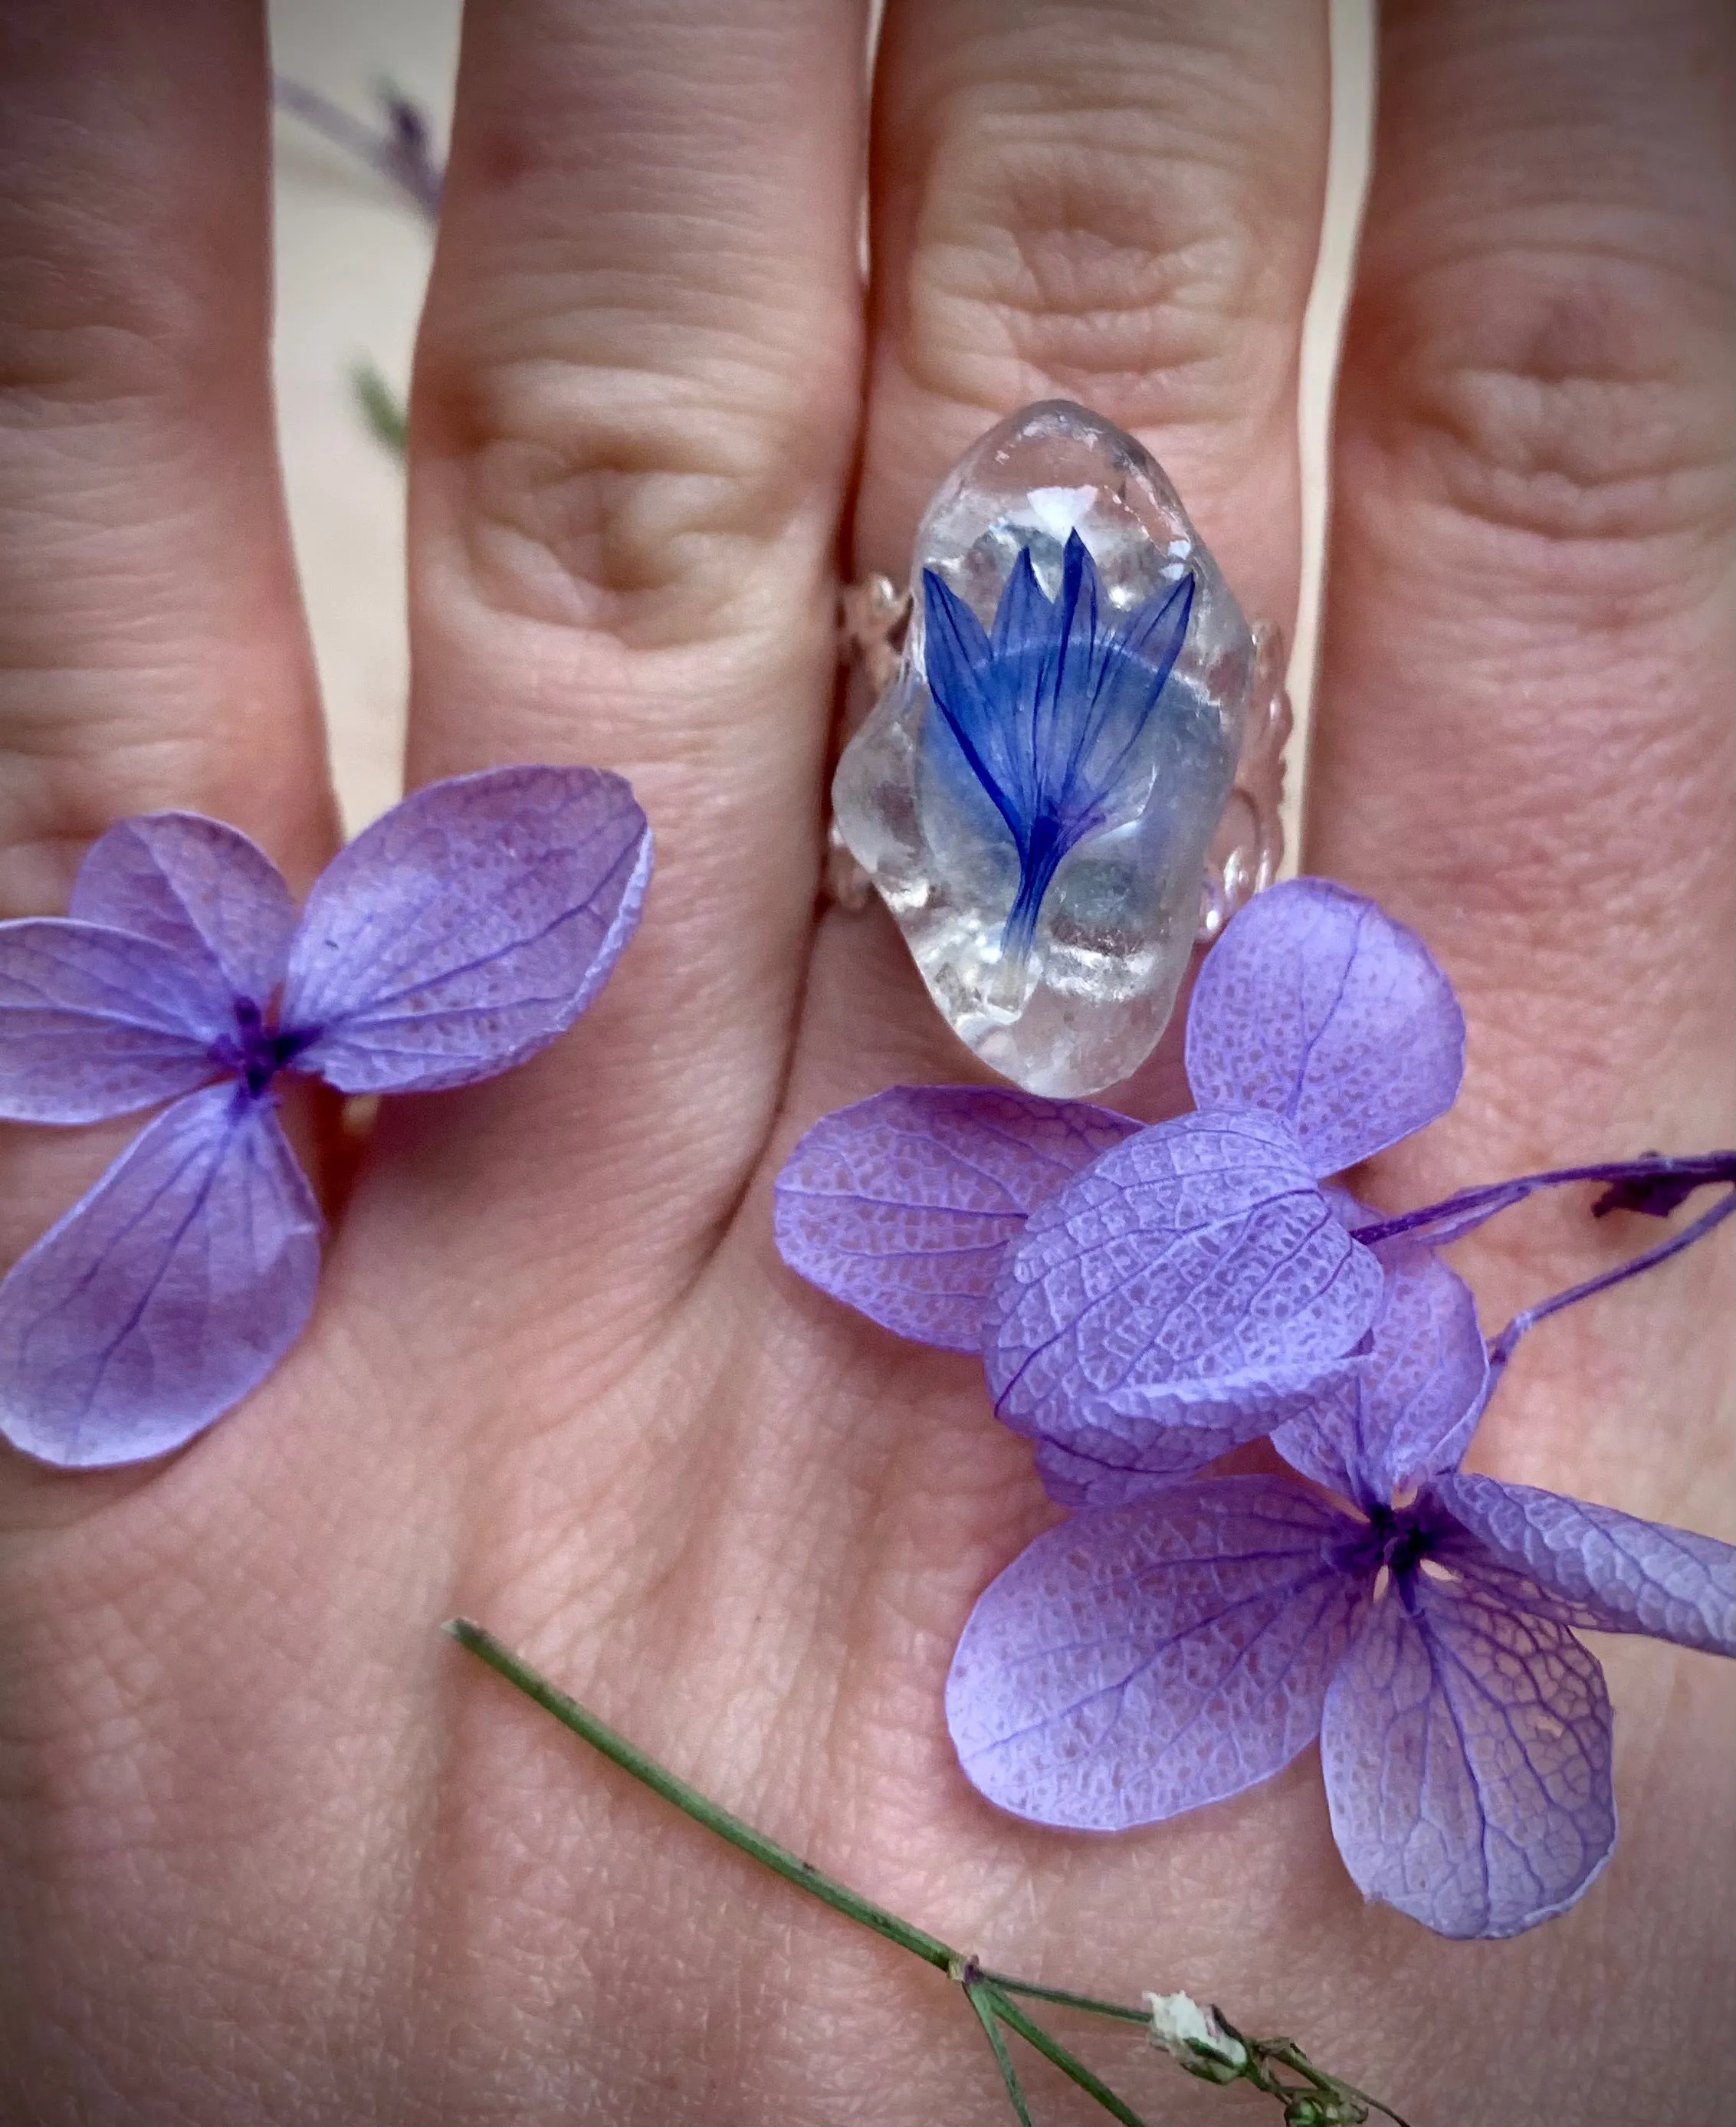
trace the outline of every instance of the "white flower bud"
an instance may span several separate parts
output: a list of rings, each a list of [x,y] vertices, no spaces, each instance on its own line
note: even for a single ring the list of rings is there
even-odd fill
[[[1198,2003],[1184,1992],[1162,1996],[1147,1991],[1142,1997],[1151,2012],[1152,2042],[1170,2053],[1183,2067],[1212,2081],[1232,2081],[1246,2068],[1249,2056],[1243,2043],[1224,2028],[1215,2011]]]

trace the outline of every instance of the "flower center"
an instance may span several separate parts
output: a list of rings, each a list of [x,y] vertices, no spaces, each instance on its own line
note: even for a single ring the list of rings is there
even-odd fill
[[[1368,1509],[1369,1527],[1346,1546],[1336,1561],[1345,1571],[1375,1575],[1384,1568],[1398,1585],[1406,1583],[1430,1556],[1441,1528],[1438,1513],[1429,1513],[1419,1501],[1398,1507],[1383,1506]]]
[[[1435,1531],[1412,1505],[1401,1509],[1384,1510],[1371,1519],[1374,1533],[1379,1546],[1379,1562],[1388,1567],[1396,1579],[1405,1579],[1417,1570],[1431,1550]]]
[[[268,1022],[258,1006],[248,999],[239,999],[235,1005],[235,1032],[215,1042],[210,1053],[214,1060],[243,1082],[249,1096],[257,1099],[265,1095],[277,1074],[315,1038],[312,1032],[281,1031]]]

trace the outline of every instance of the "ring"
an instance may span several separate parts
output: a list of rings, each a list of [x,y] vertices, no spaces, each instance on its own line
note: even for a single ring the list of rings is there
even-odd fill
[[[1275,877],[1283,851],[1280,806],[1289,718],[1280,630],[1246,621],[1167,477],[1137,440],[1076,404],[1051,400],[1019,411],[979,439],[939,488],[919,528],[908,593],[876,576],[844,593],[840,642],[878,697],[843,748],[834,778],[828,879],[834,898],[859,907],[872,886],[893,916],[941,1015],[976,1056],[1025,1091],[1062,1098],[1090,1095],[1130,1075],[1161,1036],[1193,948]]]

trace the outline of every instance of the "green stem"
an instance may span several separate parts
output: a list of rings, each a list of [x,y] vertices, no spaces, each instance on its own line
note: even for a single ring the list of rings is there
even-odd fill
[[[1034,2127],[1019,2080],[1000,2028],[999,2020],[981,1985],[972,1983],[964,1986],[967,1998],[982,2025],[992,2048],[1009,2100],[1021,2127]]]
[[[461,1617],[450,1620],[443,1628],[456,1641],[607,1758],[693,1819],[778,1874],[860,1925],[892,1941],[951,1977],[967,1962],[948,1945],[882,1908],[770,1840],[675,1776],[549,1682],[485,1628]]]
[[[1398,2127],[1407,2127],[1407,2123],[1379,2099],[1317,2067],[1294,2040],[1245,2041],[1256,2055],[1258,2066],[1270,2076],[1265,2064],[1274,2059],[1304,2077],[1313,2089],[1329,2096],[1350,2098],[1381,2114]],[[1275,2078],[1270,2078],[1270,2093],[1285,2098],[1289,2094]]]
[[[1145,2124],[1108,2085],[1026,2014],[996,1986],[985,1987],[994,2013],[1090,2096],[1124,2127],[1145,2127]]]
[[[1038,2000],[1144,2026],[1151,2024],[1151,2011],[1076,1992],[1036,1985],[1000,1973],[979,1968],[979,1978],[1005,1992]]]
[[[351,381],[359,409],[370,431],[383,447],[402,463],[407,451],[408,415],[404,405],[397,399],[376,367],[365,358],[352,366]]]
[[[1031,2127],[1026,2101],[1000,2027],[1004,2024],[1041,2054],[1123,2127],[1144,2127],[1144,2123],[1103,2080],[1026,2014],[1012,1997],[1019,1996],[1141,2025],[1150,2020],[1145,2011],[1090,1996],[1044,1987],[984,1969],[939,1939],[914,1926],[827,1875],[716,1803],[670,1772],[554,1685],[485,1627],[460,1617],[443,1627],[451,1637],[609,1760],[692,1819],[788,1882],[855,1922],[916,1955],[961,1987],[987,2035],[1020,2127]],[[1390,2109],[1315,2068],[1293,2040],[1250,2041],[1250,2081],[1283,2101],[1288,2096],[1266,2062],[1277,2059],[1303,2075],[1317,2091],[1353,2096],[1404,2127]]]

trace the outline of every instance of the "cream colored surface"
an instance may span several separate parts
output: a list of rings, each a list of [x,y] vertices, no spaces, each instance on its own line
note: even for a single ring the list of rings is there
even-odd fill
[[[431,252],[432,234],[408,201],[291,116],[277,118],[277,320],[275,360],[281,450],[289,509],[329,725],[336,781],[346,826],[352,833],[400,794],[406,680],[402,471],[360,420],[349,375],[355,362],[367,356],[400,392],[408,381],[414,330]],[[443,143],[457,51],[458,0],[275,0],[270,12],[275,67],[359,115],[367,115],[370,83],[386,74],[430,111]]]
[[[401,473],[358,419],[349,373],[358,358],[369,358],[398,390],[405,386],[431,236],[412,207],[291,116],[277,120],[277,378],[286,487],[331,732],[335,777],[346,825],[352,833],[400,794],[406,679]],[[1286,831],[1294,857],[1317,635],[1329,399],[1356,225],[1367,175],[1372,112],[1372,0],[1332,0],[1334,121],[1328,202],[1319,270],[1305,329],[1302,377],[1306,565],[1290,682],[1298,720],[1290,753]],[[277,68],[362,115],[371,82],[387,75],[425,106],[445,138],[461,13],[456,0],[272,0],[271,22]]]

